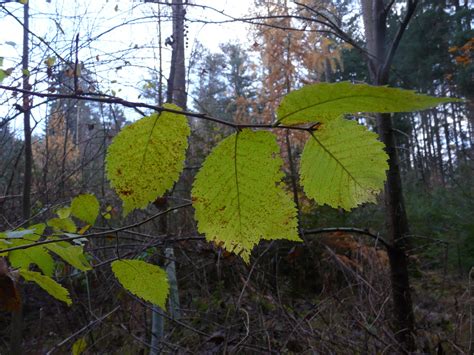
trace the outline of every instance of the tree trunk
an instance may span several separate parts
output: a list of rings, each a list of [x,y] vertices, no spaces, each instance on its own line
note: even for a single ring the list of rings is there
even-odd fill
[[[184,110],[186,109],[186,103],[187,99],[186,86],[185,56],[184,45],[184,20],[186,12],[183,5],[183,0],[173,0],[172,5],[173,30],[172,55],[169,80],[168,81],[167,101],[172,102],[179,106]]]
[[[396,149],[392,120],[390,114],[377,114],[377,127],[381,140],[385,144],[387,153],[389,157],[389,169],[387,175],[387,181],[385,185],[385,215],[387,231],[392,247],[388,249],[394,311],[395,337],[404,351],[411,351],[415,349],[414,338],[414,317],[410,291],[408,268],[408,262],[406,252],[409,229],[404,203],[398,156]],[[388,49],[387,26],[387,10],[383,0],[361,0],[366,38],[369,55],[368,64],[372,85],[386,85],[388,81],[390,68],[392,59],[402,35],[416,7],[416,0],[407,0],[407,6],[405,18],[394,40]]]
[[[438,122],[438,117],[437,112],[435,109],[432,111],[432,115],[434,123],[434,134],[436,139],[437,165],[438,163],[439,176],[442,186],[445,186],[445,181],[444,166],[443,161],[442,144],[440,134],[440,126]]]
[[[32,163],[32,144],[31,140],[30,111],[30,96],[24,91],[22,99],[22,106],[24,118],[24,148],[25,152],[24,175],[23,185],[22,208],[23,219],[26,220],[30,219],[31,203]],[[23,72],[23,80],[22,85],[24,90],[30,91],[29,76],[29,3],[25,1],[24,8],[23,35],[22,70]],[[21,303],[18,312],[12,312],[11,329],[10,354],[14,355],[23,353],[22,348],[23,323],[22,308]]]
[[[392,289],[392,296],[394,307],[396,338],[408,351],[414,350],[414,341],[413,337],[414,327],[414,318],[410,290],[408,270],[408,261],[406,253],[408,246],[408,242],[406,236],[409,235],[409,227],[405,209],[399,165],[398,157],[392,127],[392,119],[390,114],[378,114],[377,118],[378,132],[383,143],[385,144],[387,153],[389,157],[389,169],[387,175],[387,180],[385,186],[385,215],[387,234],[392,242],[392,246],[388,251]]]
[[[25,151],[24,179],[23,186],[23,198],[22,203],[23,217],[24,221],[30,218],[31,202],[31,191],[32,169],[32,147],[31,140],[30,111],[29,95],[27,93],[23,93],[23,106],[22,106],[24,117],[24,129]],[[28,67],[29,65],[29,5],[27,1],[24,5],[23,43],[22,67],[23,73],[23,90],[30,90]]]
[[[171,5],[172,7],[173,29],[172,40],[172,54],[167,92],[167,102],[176,104],[185,111],[187,98],[186,87],[185,54],[184,47],[184,24],[185,12],[183,0],[173,0]],[[170,282],[169,313],[173,319],[180,319],[180,307],[179,296],[176,272],[174,251],[172,247],[167,247],[165,253],[167,258],[166,263],[166,270],[168,278]],[[165,321],[158,311],[157,306],[153,306],[152,323],[152,335],[150,355],[158,355],[160,342],[164,335],[164,327]],[[167,221],[168,216],[161,217],[159,231],[165,235],[177,232],[184,224],[184,219],[179,216],[173,215],[173,220]],[[183,197],[184,186],[186,179],[182,175],[175,187],[174,196],[178,198]],[[161,104],[161,80],[160,78],[159,86],[158,102]],[[167,200],[161,207],[164,211],[168,206]],[[160,62],[160,76],[161,78],[161,60]]]

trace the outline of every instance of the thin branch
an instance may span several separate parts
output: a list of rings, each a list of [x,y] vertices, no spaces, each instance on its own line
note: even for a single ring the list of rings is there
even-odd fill
[[[295,4],[300,6],[304,8],[318,16],[322,17],[326,22],[312,19],[307,19],[310,21],[314,21],[333,30],[338,38],[349,44],[355,48],[364,56],[368,58],[370,55],[367,50],[357,44],[353,38],[346,32],[344,31],[326,15],[319,11],[305,4],[301,3],[295,1]]]
[[[47,240],[41,241],[34,243],[22,245],[5,249],[0,249],[1,253],[30,248],[32,247],[65,241],[72,241],[78,239],[84,238],[101,237],[126,230],[135,228],[142,225],[147,223],[159,217],[167,214],[176,210],[192,206],[191,202],[185,204],[179,205],[160,212],[153,215],[139,222],[118,228],[102,232],[93,233],[84,235],[79,235],[71,237],[58,239],[59,240]]]
[[[238,124],[224,120],[201,113],[197,113],[186,111],[177,110],[161,106],[149,104],[142,102],[136,102],[130,101],[117,97],[110,96],[102,94],[90,93],[85,93],[59,94],[31,91],[15,87],[0,85],[0,88],[8,91],[23,93],[43,98],[56,99],[72,99],[112,104],[116,104],[135,109],[140,107],[150,109],[160,113],[165,112],[173,113],[210,121],[231,127],[237,130],[245,128],[272,129],[289,129],[310,132],[314,131],[313,127],[289,126],[270,124]]]
[[[378,234],[374,234],[367,229],[356,228],[350,227],[332,227],[330,228],[325,228],[313,229],[305,230],[304,233],[305,235],[316,234],[328,233],[335,232],[342,232],[355,233],[365,235],[370,237],[374,239],[384,245],[387,249],[391,249],[393,246]]]
[[[381,72],[382,76],[386,76],[393,60],[393,58],[400,43],[402,37],[416,9],[419,0],[407,0],[407,9],[403,20],[391,44],[386,56],[385,61],[382,68],[381,67]]]
[[[386,16],[392,7],[395,1],[396,0],[390,0],[385,7],[383,13],[384,11],[384,15]]]
[[[74,333],[51,348],[45,355],[49,355],[76,337],[80,334],[86,331],[90,332],[94,326],[98,323],[100,323],[110,316],[118,310],[119,310],[121,306],[117,306],[111,311],[101,317],[96,319]]]

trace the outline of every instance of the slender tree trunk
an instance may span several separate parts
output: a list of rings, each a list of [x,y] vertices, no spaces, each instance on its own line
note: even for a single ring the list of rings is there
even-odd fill
[[[394,316],[395,336],[404,351],[409,352],[415,350],[414,335],[414,317],[410,289],[408,269],[408,261],[406,253],[408,242],[409,228],[404,203],[399,163],[395,142],[392,120],[390,114],[377,114],[377,127],[381,140],[385,144],[387,153],[389,157],[389,169],[387,175],[387,181],[385,185],[385,215],[387,232],[392,245],[388,250],[394,310]],[[412,16],[417,4],[417,0],[407,0],[407,5],[405,17],[394,40],[393,40],[389,49],[387,34],[387,14],[389,10],[383,0],[361,0],[364,24],[369,55],[368,65],[372,83],[376,85],[384,85],[388,84],[390,66],[396,49],[406,27]]]
[[[443,113],[443,127],[447,150],[448,164],[449,170],[449,174],[451,177],[454,171],[453,165],[453,161],[451,147],[450,131],[449,130],[448,116],[446,108],[444,108]]]
[[[170,74],[168,81],[167,101],[172,102],[179,106],[184,110],[186,109],[186,103],[187,99],[186,86],[185,56],[184,45],[184,20],[186,11],[184,10],[183,0],[172,0],[173,33],[172,57],[171,61]]]
[[[457,163],[461,156],[461,151],[458,138],[457,122],[456,117],[456,113],[454,109],[454,105],[450,105],[451,107],[451,112],[448,112],[452,118],[453,138],[455,146],[455,152],[456,161]]]
[[[158,38],[159,44],[158,48],[159,62],[159,68],[158,89],[158,105],[162,106],[163,102],[163,68],[162,47],[162,38],[161,17],[161,4],[158,3],[158,14],[157,12],[158,20]]]
[[[27,93],[23,93],[23,106],[22,106],[24,118],[25,161],[24,170],[23,195],[22,205],[23,217],[26,220],[30,218],[31,202],[31,191],[32,169],[32,148],[31,137],[30,114],[31,116],[30,107],[30,98]],[[29,91],[30,88],[29,79],[29,5],[27,1],[24,5],[23,43],[22,67],[23,73],[23,89]]]
[[[408,247],[408,241],[406,237],[409,233],[409,228],[406,214],[397,152],[392,131],[392,119],[390,114],[379,114],[377,118],[378,127],[378,131],[382,141],[384,142],[389,159],[389,169],[385,186],[385,214],[387,233],[390,237],[393,246],[388,251],[392,288],[392,294],[394,305],[394,309],[396,320],[396,337],[399,342],[405,346],[407,350],[413,350],[414,346],[413,340],[414,320],[410,290],[408,270],[408,262],[406,254]]]
[[[171,4],[172,8],[173,24],[173,34],[172,55],[167,92],[167,102],[174,103],[185,110],[187,98],[186,87],[185,53],[184,48],[184,24],[185,12],[183,0],[173,0]],[[165,252],[167,257],[166,264],[166,270],[170,284],[170,299],[169,303],[170,313],[173,319],[180,319],[180,307],[178,287],[177,281],[174,251],[172,247],[168,247]],[[159,354],[159,344],[164,334],[164,318],[158,313],[158,309],[154,305],[152,317],[152,337],[150,355],[155,355]],[[160,221],[160,230],[165,234],[172,232],[177,232],[184,224],[184,218],[177,216],[173,216],[173,220],[167,221],[165,215]],[[183,193],[186,182],[186,180],[183,174],[175,187],[174,197],[178,198],[183,197]],[[158,102],[161,102],[161,80],[160,78]],[[167,200],[161,208],[166,209],[168,205]],[[160,63],[160,76],[161,74],[161,61]]]
[[[31,194],[32,172],[32,144],[31,140],[30,111],[30,96],[25,92],[22,98],[22,106],[24,118],[24,147],[25,153],[24,174],[22,204],[22,214],[25,221],[30,218],[31,208]],[[23,80],[22,85],[24,90],[30,91],[29,76],[29,3],[27,1],[23,6],[24,10],[23,33],[23,45],[22,62]],[[23,353],[22,348],[23,322],[22,305],[21,303],[18,312],[12,313],[11,328],[11,334],[10,353],[13,355],[19,355]]]
[[[416,121],[415,116],[413,113],[411,116],[412,134],[415,144],[416,149],[416,153],[414,149],[414,153],[416,154],[416,158],[414,156],[415,166],[415,170],[420,172],[422,179],[423,182],[425,182],[425,179],[423,163],[422,148],[421,148],[418,136],[418,129],[416,125]]]
[[[442,144],[440,134],[440,126],[438,122],[438,118],[437,111],[433,109],[432,114],[432,115],[434,123],[434,132],[436,140],[436,144],[437,160],[440,180],[442,185],[445,186],[445,181],[444,166],[443,161]]]

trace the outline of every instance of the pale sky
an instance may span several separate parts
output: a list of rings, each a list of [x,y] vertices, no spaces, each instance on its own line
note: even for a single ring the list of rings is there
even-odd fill
[[[102,90],[114,90],[119,97],[131,100],[137,100],[138,92],[136,88],[141,86],[148,75],[147,67],[158,67],[158,30],[156,18],[151,17],[157,13],[158,5],[127,0],[83,0],[77,1],[53,0],[49,3],[45,0],[30,0],[30,30],[53,47],[61,57],[68,59],[75,55],[75,38],[78,33],[81,46],[89,38],[98,38],[79,51],[79,60],[85,62],[88,69],[96,72]],[[234,17],[244,16],[252,6],[254,0],[194,0],[193,3],[214,8],[218,11],[188,5],[189,31],[187,54],[188,56],[197,40],[213,51],[217,51],[220,43],[231,42],[248,43],[247,27],[241,23],[217,24],[207,24],[190,22],[195,19],[202,21],[218,21],[226,18],[218,13],[224,11]],[[5,12],[0,10],[0,57],[4,58],[3,68],[8,68],[19,64],[21,60],[22,44],[22,28],[18,22]],[[42,62],[49,56],[57,56],[37,38],[33,38],[31,68],[38,66],[40,73],[37,78],[45,77],[46,66]],[[22,21],[23,17],[23,6],[18,3],[6,3],[5,8]],[[170,21],[165,21],[162,25],[162,41],[171,34]],[[167,64],[170,54],[169,47],[164,47],[163,54],[164,72],[167,76]],[[36,118],[46,115],[46,105],[34,113]],[[20,83],[21,72],[18,68],[12,77],[18,79],[13,84]],[[22,126],[21,120],[15,120],[12,129],[21,130]],[[39,85],[36,90],[46,90],[46,85]],[[2,84],[12,84],[11,78],[5,80]],[[4,116],[6,107],[0,109],[0,114]]]

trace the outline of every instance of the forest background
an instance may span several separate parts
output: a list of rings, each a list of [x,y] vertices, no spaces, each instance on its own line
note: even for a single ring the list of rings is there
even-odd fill
[[[278,131],[287,188],[297,202],[304,245],[285,241],[263,242],[254,250],[250,264],[206,241],[196,228],[191,208],[183,208],[141,225],[143,220],[190,201],[189,193],[195,173],[214,146],[233,131],[230,127],[197,117],[189,117],[192,132],[183,176],[170,194],[143,210],[122,217],[120,201],[110,187],[104,163],[111,141],[123,127],[152,112],[154,106],[173,101],[188,111],[236,124],[266,124],[272,122],[281,99],[292,90],[317,82],[374,82],[367,59],[371,55],[364,14],[366,1],[255,1],[248,12],[232,9],[233,3],[193,2],[75,2],[74,11],[62,2],[37,0],[28,2],[2,2],[0,9],[5,26],[14,30],[1,33],[0,210],[0,231],[14,230],[52,218],[78,194],[92,193],[100,200],[101,214],[89,232],[103,232],[126,226],[137,226],[89,240],[83,248],[93,269],[86,272],[58,260],[53,276],[70,290],[75,305],[69,307],[53,299],[33,284],[18,284],[22,312],[3,311],[0,350],[21,353],[22,347],[34,353],[75,351],[124,353],[155,352],[276,352],[366,353],[417,350],[426,353],[469,353],[473,348],[471,269],[474,264],[473,165],[474,107],[472,2],[465,0],[385,1],[387,39],[396,38],[412,3],[417,5],[405,28],[389,71],[389,85],[437,96],[448,96],[466,99],[416,113],[393,114],[393,130],[409,226],[407,254],[414,317],[413,344],[400,337],[392,306],[389,257],[380,242],[387,233],[382,199],[349,212],[318,205],[305,197],[295,178],[305,136],[297,131]],[[167,314],[123,290],[110,273],[110,262],[121,256],[149,261],[165,267],[175,277]],[[377,132],[377,117],[362,113],[351,118]],[[184,51],[181,64],[175,57],[180,40]],[[185,83],[176,83],[181,69]],[[238,39],[219,43],[225,36]],[[182,27],[176,26],[177,18],[182,18]]]

